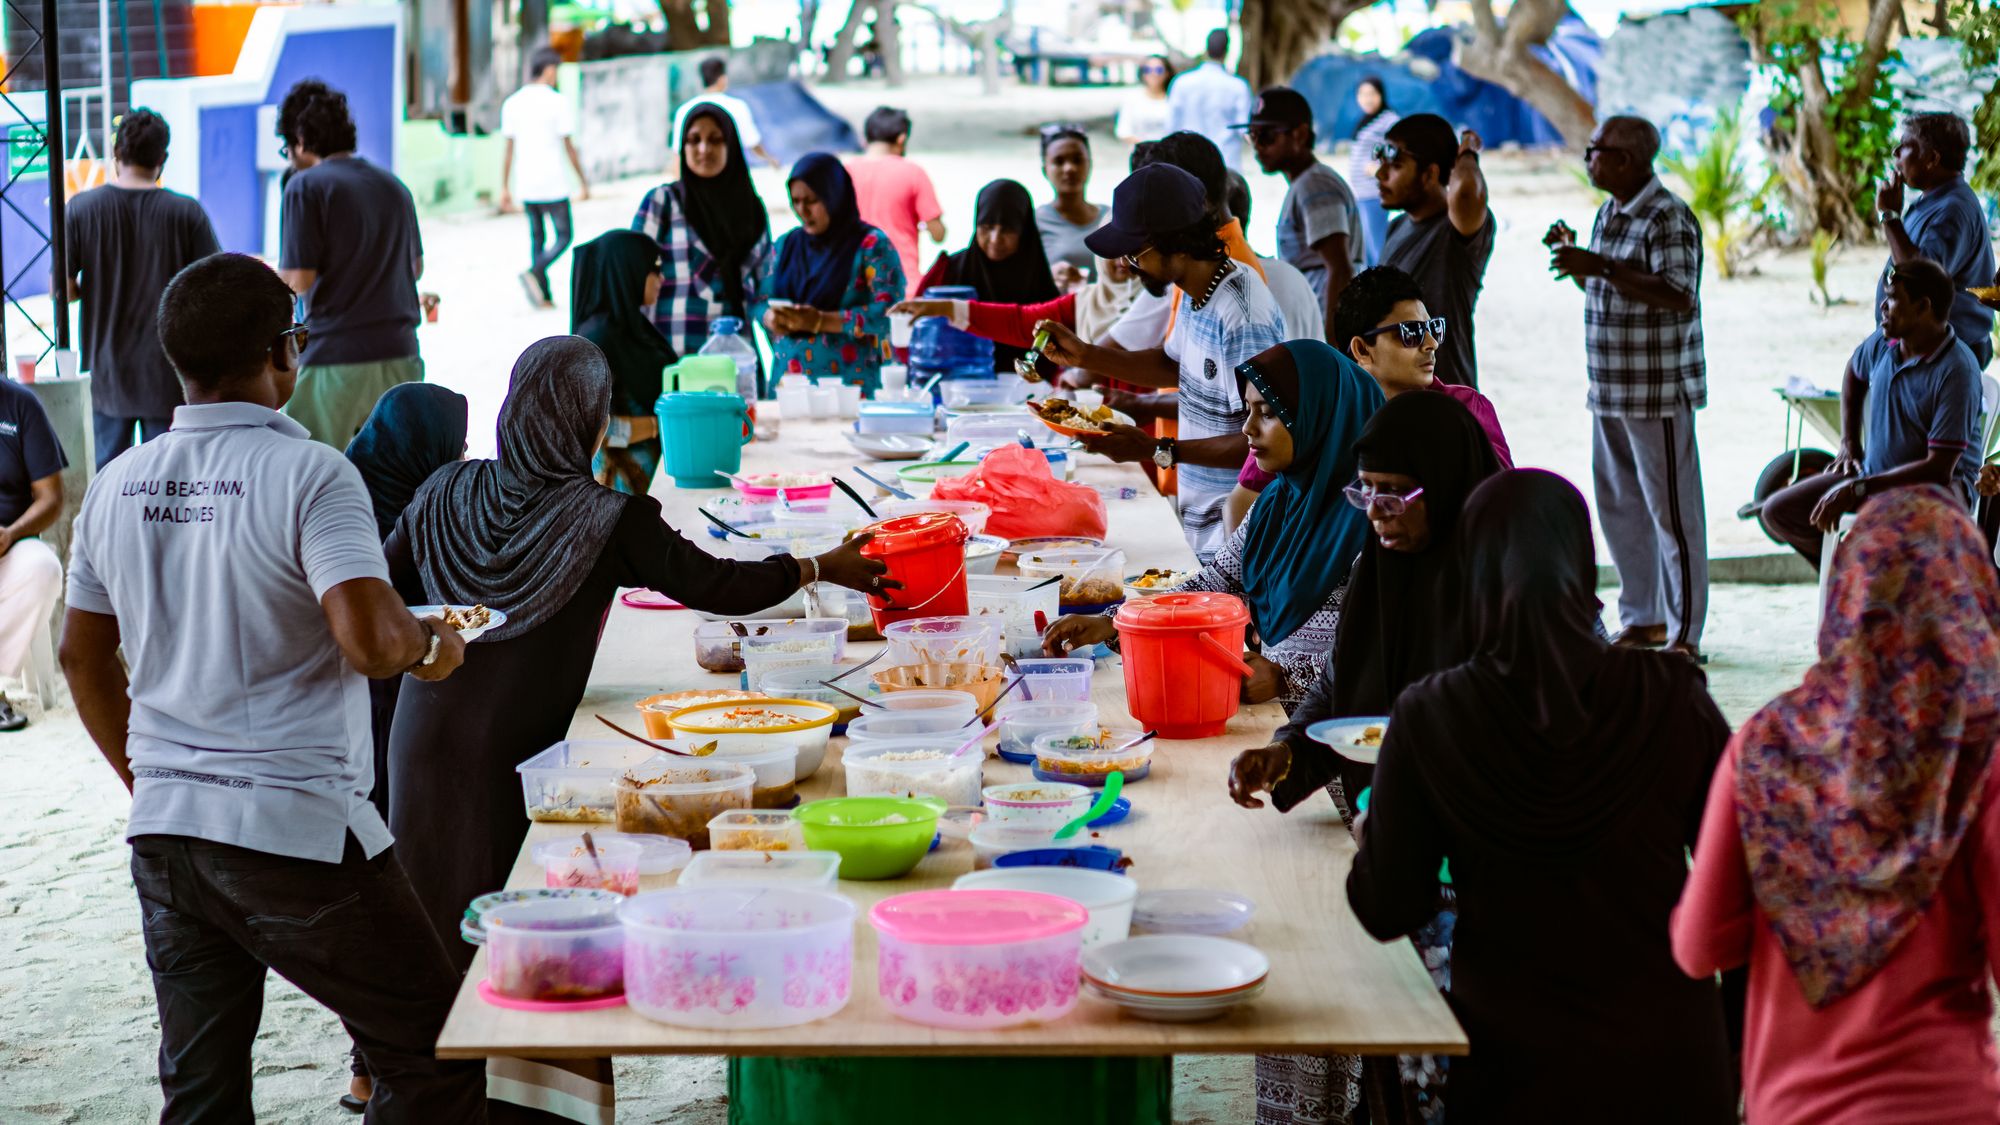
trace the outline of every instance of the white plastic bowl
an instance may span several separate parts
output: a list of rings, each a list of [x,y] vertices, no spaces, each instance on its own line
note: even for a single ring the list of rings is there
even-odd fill
[[[676,738],[701,743],[714,741],[724,746],[777,741],[791,742],[798,747],[796,776],[801,779],[813,776],[823,761],[833,725],[840,712],[835,706],[814,701],[765,699],[725,701],[691,707],[673,713],[667,718]],[[792,715],[796,721],[785,726],[761,728],[733,728],[714,725],[710,720],[725,712],[742,707],[753,707]]]
[[[1055,895],[1079,903],[1089,911],[1089,919],[1083,931],[1083,948],[1125,940],[1129,934],[1138,887],[1130,878],[1108,872],[1077,868],[1040,866],[1036,867],[998,868],[972,872],[956,879],[953,890],[980,889],[1031,891]]]
[[[836,893],[779,886],[714,885],[667,890],[636,896],[618,910],[624,930],[627,1004],[643,1016],[675,1026],[737,1030],[794,1026],[830,1016],[845,1007],[851,993],[854,905]]]

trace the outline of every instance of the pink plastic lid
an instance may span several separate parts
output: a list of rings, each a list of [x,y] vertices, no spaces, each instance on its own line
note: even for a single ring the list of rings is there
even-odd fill
[[[878,902],[868,914],[878,932],[899,940],[926,945],[983,945],[1033,941],[1082,929],[1089,913],[1075,901],[1044,893],[995,890],[934,890],[901,894]]]

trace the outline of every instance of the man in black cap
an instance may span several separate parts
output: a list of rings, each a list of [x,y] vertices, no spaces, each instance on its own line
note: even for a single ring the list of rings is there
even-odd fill
[[[1100,258],[1123,259],[1149,293],[1162,296],[1173,286],[1180,290],[1173,326],[1161,348],[1129,352],[1085,342],[1069,329],[1048,320],[1036,327],[1051,334],[1042,354],[1059,365],[1079,367],[1142,386],[1178,389],[1178,437],[1156,439],[1138,427],[1112,424],[1104,436],[1083,439],[1086,448],[1121,462],[1147,462],[1178,473],[1180,515],[1190,547],[1205,565],[1227,540],[1222,509],[1245,461],[1248,444],[1241,430],[1247,411],[1234,377],[1235,366],[1282,342],[1284,320],[1277,303],[1255,271],[1228,258],[1202,183],[1187,171],[1164,163],[1139,168],[1115,189],[1111,221],[1086,237],[1087,247]]]
[[[1353,276],[1365,267],[1359,210],[1351,188],[1341,176],[1314,156],[1315,134],[1312,112],[1304,96],[1286,86],[1273,86],[1261,91],[1248,121],[1236,127],[1246,131],[1259,165],[1267,173],[1283,174],[1289,183],[1277,227],[1278,256],[1304,274],[1323,306],[1325,323],[1332,323],[1339,296]]]
[[[1473,314],[1494,244],[1496,224],[1488,205],[1488,190],[1479,164],[1480,138],[1471,129],[1456,135],[1448,121],[1434,114],[1415,114],[1398,120],[1374,152],[1380,201],[1386,209],[1404,212],[1391,223],[1384,242],[1381,264],[1397,267],[1417,280],[1430,313],[1445,318],[1449,329],[1436,354],[1435,378],[1443,382],[1478,387]]]

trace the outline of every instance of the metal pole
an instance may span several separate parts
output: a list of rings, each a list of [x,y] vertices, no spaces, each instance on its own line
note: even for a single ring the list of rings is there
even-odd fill
[[[50,296],[54,322],[54,341],[58,350],[70,347],[67,287],[69,276],[66,254],[65,225],[65,149],[59,39],[60,33],[57,0],[42,0],[42,39],[46,92],[46,114],[45,131],[48,171],[51,270],[53,277]]]

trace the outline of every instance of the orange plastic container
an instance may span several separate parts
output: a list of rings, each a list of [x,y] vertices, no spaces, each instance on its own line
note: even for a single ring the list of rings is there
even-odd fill
[[[938,511],[885,519],[861,529],[875,537],[861,548],[863,556],[883,560],[889,568],[887,577],[904,585],[884,595],[868,595],[873,622],[878,630],[895,621],[916,617],[963,616],[968,613],[965,544],[971,534],[966,524],[955,515]]]
[[[1252,672],[1241,657],[1250,613],[1240,600],[1226,593],[1199,592],[1167,594],[1144,600],[1126,602],[1116,613],[1129,711],[1138,723],[1167,739],[1197,739],[1219,735],[1239,708],[1242,680]]]

